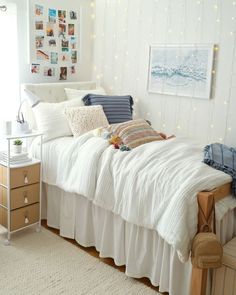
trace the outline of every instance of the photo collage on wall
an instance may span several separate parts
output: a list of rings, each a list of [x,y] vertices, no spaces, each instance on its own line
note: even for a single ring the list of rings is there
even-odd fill
[[[44,5],[36,4],[34,8],[34,18],[33,16],[34,24],[34,33],[33,51],[33,56],[31,66],[31,74],[41,74],[45,77],[57,77],[61,80],[66,80],[72,75],[76,74],[76,67],[79,58],[78,54],[79,50],[79,40],[80,16],[78,11],[72,10],[66,10],[51,8],[46,8]]]

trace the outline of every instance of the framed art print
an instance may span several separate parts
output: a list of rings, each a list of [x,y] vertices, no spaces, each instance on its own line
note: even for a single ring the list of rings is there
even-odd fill
[[[212,72],[214,52],[214,45],[195,45],[182,44],[178,45],[155,45],[150,47],[149,67],[148,84],[148,92],[172,95],[193,97],[198,98],[209,99],[211,95]]]

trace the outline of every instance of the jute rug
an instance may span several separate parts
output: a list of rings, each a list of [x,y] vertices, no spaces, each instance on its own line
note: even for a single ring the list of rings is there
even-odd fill
[[[43,295],[47,294],[90,295],[111,295],[158,295],[156,291],[136,280],[128,277],[123,273],[110,266],[105,264],[98,259],[91,256],[82,250],[47,230],[43,228],[40,233],[36,233],[33,228],[17,233],[12,236],[12,241],[10,246],[4,246],[3,241],[5,238],[2,227],[0,227],[0,294],[7,295],[29,294],[32,295],[38,294]]]

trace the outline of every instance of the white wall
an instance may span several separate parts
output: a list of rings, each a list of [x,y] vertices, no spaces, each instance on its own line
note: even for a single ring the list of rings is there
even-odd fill
[[[236,1],[232,0],[128,0],[96,0],[95,15],[94,56],[93,77],[99,80],[112,93],[129,94],[138,99],[143,116],[151,120],[155,128],[165,131],[169,134],[184,135],[190,136],[205,142],[224,142],[230,145],[236,146]],[[213,89],[214,97],[209,101],[191,98],[154,94],[148,94],[147,89],[147,84],[149,53],[149,45],[159,43],[214,43],[220,47],[215,56],[215,69]]]
[[[91,10],[90,1],[86,0],[50,0],[50,4],[52,8],[61,6],[62,9],[70,9],[74,7],[74,9],[82,8],[81,41],[81,47],[80,60],[77,67],[77,74],[71,77],[70,81],[76,81],[80,80],[83,81],[87,80],[91,80],[91,70],[92,48],[92,41],[91,36],[93,33],[93,22],[91,22]],[[27,0],[7,0],[10,2],[14,2],[17,4],[18,12],[18,19],[19,53],[20,83],[31,83],[50,82],[54,82],[59,80],[57,78],[49,77],[44,77],[40,75],[31,74],[30,68],[30,64],[28,62],[28,34],[27,25],[28,21],[27,6]],[[45,0],[39,0],[38,3],[47,3],[49,2]]]

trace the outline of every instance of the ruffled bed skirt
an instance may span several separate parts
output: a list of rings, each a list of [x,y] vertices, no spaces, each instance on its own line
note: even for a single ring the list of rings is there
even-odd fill
[[[95,246],[101,257],[109,257],[113,258],[116,265],[126,265],[126,275],[136,278],[147,277],[154,286],[159,286],[160,292],[169,292],[170,295],[189,295],[192,265],[190,261],[184,264],[179,261],[177,253],[173,248],[160,237],[156,231],[137,226],[124,221],[121,217],[95,205],[90,201],[82,196],[65,192],[55,186],[43,185],[43,203],[42,216],[46,217],[48,226],[59,229],[61,236],[74,239],[81,245],[86,247]],[[223,243],[229,241],[236,233],[236,221],[235,210],[230,210],[224,217],[222,221],[217,223],[217,227],[218,235]]]

